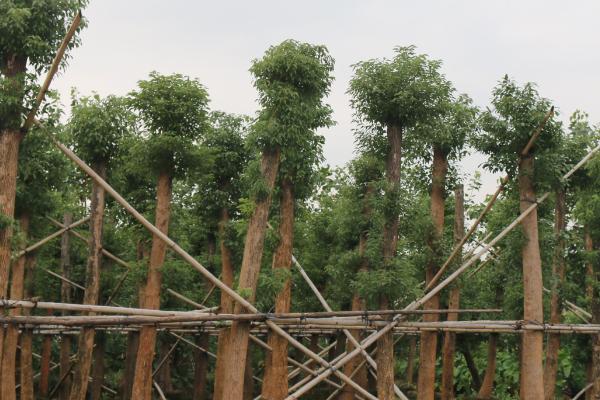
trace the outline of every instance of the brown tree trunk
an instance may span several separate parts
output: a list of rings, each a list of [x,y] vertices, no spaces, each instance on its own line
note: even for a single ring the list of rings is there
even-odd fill
[[[19,327],[15,324],[10,324],[6,327],[3,348],[3,355],[1,368],[2,388],[0,395],[0,399],[12,400],[16,400],[16,371],[17,349],[19,338]],[[17,259],[12,268],[12,281],[10,289],[10,299],[24,299],[25,267],[27,256],[23,255]],[[29,229],[29,220],[30,218],[28,214],[24,214],[19,217],[20,227],[25,238]],[[19,307],[10,309],[10,316],[17,316],[22,314],[22,310]]]
[[[136,361],[136,356],[139,345],[139,332],[133,331],[127,334],[126,354],[125,359],[125,365],[120,386],[119,395],[119,399],[123,400],[127,400],[131,399],[132,390]],[[147,250],[144,240],[137,240],[136,257],[137,261],[143,261],[147,256]],[[142,283],[138,290],[138,305],[142,306],[144,297],[144,286]]]
[[[106,337],[105,332],[100,331],[96,336],[96,345],[93,351],[93,359],[94,361],[92,369],[92,380],[90,393],[91,395],[90,400],[101,400],[102,386],[104,383],[105,361],[105,353]]]
[[[92,185],[91,204],[91,212],[89,224],[90,236],[88,244],[89,250],[86,273],[86,289],[84,293],[83,304],[90,305],[98,305],[100,290],[100,277],[102,262],[102,245],[103,223],[105,204],[105,190],[94,181]],[[91,370],[94,345],[95,330],[91,327],[83,327],[79,335],[78,342],[77,362],[74,371],[69,400],[85,400]],[[94,163],[93,168],[103,179],[106,175],[106,166],[104,162]]]
[[[226,229],[229,222],[229,214],[226,207],[221,210],[221,216],[219,224],[219,245],[221,256],[221,278],[223,283],[230,287],[233,286],[234,271],[231,251],[227,245],[226,240]],[[217,343],[217,356],[215,370],[215,378],[213,400],[222,400],[224,372],[226,368],[225,351],[228,345],[230,330],[225,327],[219,331]],[[232,313],[234,304],[231,297],[222,291],[220,298],[220,311],[223,313]]]
[[[536,323],[543,323],[543,314],[542,291],[543,287],[542,278],[541,261],[538,234],[537,209],[534,209],[521,223],[525,241],[522,249],[524,292],[524,320]],[[540,400],[544,398],[543,367],[543,331],[525,331],[522,336],[522,355],[520,395],[523,399]],[[536,195],[533,181],[534,169],[534,158],[531,154],[520,158],[519,167],[520,212],[523,212],[536,202]]]
[[[408,385],[412,386],[414,382],[414,364],[416,353],[416,347],[417,343],[416,336],[410,336],[409,341],[409,351],[407,363],[406,380]]]
[[[59,388],[58,393],[59,400],[68,400],[71,386],[71,376],[69,372],[71,369],[71,363],[70,359],[71,355],[72,340],[70,335],[62,335],[60,344],[59,373],[59,377],[65,377]],[[60,260],[61,270],[61,274],[68,279],[70,276],[71,265],[70,250],[70,234],[66,231],[61,237],[61,256]],[[64,303],[72,303],[72,290],[70,285],[66,281],[61,281],[61,301]],[[63,219],[63,223],[66,227],[72,224],[72,215],[69,213],[65,213]],[[68,315],[68,311],[64,310],[61,315],[65,316]]]
[[[434,232],[428,244],[432,254],[426,269],[426,283],[430,282],[439,269],[439,260],[441,249],[440,243],[442,239],[444,224],[444,191],[448,167],[447,154],[438,146],[434,146],[433,153],[432,183],[431,190],[431,216]],[[418,400],[433,400],[435,389],[435,367],[437,348],[437,333],[433,332],[421,332],[420,358],[418,384]],[[424,309],[439,309],[439,296],[435,296],[423,305]],[[435,322],[439,320],[439,314],[426,314],[422,317],[424,322]]]
[[[173,392],[172,373],[171,366],[172,362],[172,358],[169,354],[172,345],[165,337],[163,340],[159,340],[158,349],[158,360],[162,360],[165,359],[160,368],[155,375],[155,379],[158,384],[161,388],[165,394],[169,394]]]
[[[11,222],[14,216],[18,166],[19,146],[25,134],[16,127],[0,129],[0,259],[0,298],[6,298],[8,294],[8,284],[11,259],[11,242],[13,230]],[[24,74],[26,70],[27,58],[12,54],[5,54],[4,59],[5,65],[2,66],[2,72],[6,79],[6,89],[13,94],[21,93],[24,82]],[[2,361],[3,352],[4,329],[0,325],[0,365]],[[20,121],[20,115],[14,115],[15,119]],[[1,392],[2,381],[0,378],[0,394]]]
[[[138,348],[132,394],[132,398],[138,400],[151,400],[152,384],[152,364],[155,352],[156,338],[156,328],[152,326],[143,326],[140,331]],[[166,254],[166,243],[154,235],[153,239],[146,285],[144,291],[144,301],[142,307],[150,309],[158,309],[160,305],[160,289],[162,277],[161,270]],[[168,173],[163,172],[159,174],[157,188],[156,217],[155,225],[162,232],[167,235],[170,215],[170,207],[172,188],[172,180]]]
[[[23,329],[20,338],[21,345],[20,358],[20,400],[34,400],[34,384],[33,361],[33,331],[30,329]],[[27,254],[26,259],[25,280],[23,298],[31,298],[33,295],[33,275],[36,258],[33,254]],[[24,308],[23,315],[30,315],[32,310]]]
[[[479,390],[477,397],[477,399],[491,399],[493,391],[493,386],[495,378],[496,366],[497,342],[498,338],[498,334],[492,333],[489,337],[488,346],[487,365],[483,381]]]
[[[394,400],[394,351],[393,332],[391,331],[381,336],[377,344],[377,352],[376,357],[377,367],[377,390],[378,398],[382,400]],[[388,200],[388,204],[393,205],[397,204],[400,188],[400,178],[402,150],[402,128],[395,125],[387,125],[388,152],[386,162],[386,178],[387,186],[385,195]],[[398,237],[399,217],[398,210],[386,211],[383,233],[383,259],[384,267],[388,269],[396,254]],[[389,300],[386,295],[381,295],[379,302],[380,309],[389,309]]]
[[[253,377],[254,373],[252,361],[251,344],[248,347],[248,353],[246,358],[246,362],[244,374],[243,393],[243,400],[253,400],[254,396],[253,397],[254,391],[254,381]]]
[[[47,398],[49,391],[49,381],[50,369],[52,350],[52,335],[44,335],[42,341],[42,346],[40,366],[40,377],[38,389],[39,395],[42,398]],[[53,314],[49,309],[49,315]]]
[[[565,275],[565,263],[564,254],[566,245],[563,236],[566,226],[565,193],[563,189],[556,191],[555,218],[555,223],[554,230],[556,243],[554,251],[552,269],[553,278],[551,290],[551,300],[550,323],[561,323],[562,306],[561,291]],[[556,379],[558,368],[558,356],[560,345],[560,334],[549,333],[547,343],[546,356],[544,368],[544,392],[546,400],[554,400],[555,396],[556,383]]]
[[[456,341],[456,333],[452,332],[446,332],[444,336],[442,355],[442,382],[441,389],[442,399],[454,400],[454,364]],[[454,235],[454,242],[455,246],[461,242],[464,235],[464,190],[462,185],[457,185],[455,192],[455,212]],[[456,309],[460,308],[460,286],[457,284],[450,289],[448,304],[448,309]],[[458,321],[458,313],[450,313],[446,316],[448,321]],[[462,258],[459,253],[458,259]]]
[[[192,400],[207,400],[207,376],[209,364],[207,353],[198,349],[194,349],[194,379]],[[209,334],[203,333],[196,336],[196,342],[198,346],[204,349],[208,349],[209,341]]]
[[[287,340],[272,332],[268,333],[268,343],[273,352],[267,352],[262,388],[262,397],[271,400],[282,400],[286,398],[288,393],[288,345]],[[290,272],[292,260],[294,217],[294,193],[292,183],[285,178],[281,184],[280,212],[281,218],[279,229],[279,243],[273,256],[272,267],[274,271],[282,270],[286,273]],[[288,276],[283,287],[275,298],[275,313],[286,313],[290,311],[291,303],[291,282]]]
[[[468,342],[463,342],[462,347],[461,345],[460,350],[463,355],[466,364],[472,379],[472,387],[476,390],[481,387],[481,379],[476,365],[472,355],[469,347]]]
[[[261,175],[268,193],[255,200],[255,207],[249,223],[245,241],[244,251],[238,287],[251,303],[255,302],[256,289],[263,253],[264,241],[273,189],[279,165],[280,157],[279,149],[263,151],[261,163]],[[248,340],[250,324],[246,322],[234,321],[230,329],[229,345],[225,350],[226,365],[231,366],[225,368],[224,381],[228,384],[223,387],[223,400],[243,400],[244,374],[248,349]],[[234,309],[234,313],[242,313],[246,311],[241,305],[236,303]]]

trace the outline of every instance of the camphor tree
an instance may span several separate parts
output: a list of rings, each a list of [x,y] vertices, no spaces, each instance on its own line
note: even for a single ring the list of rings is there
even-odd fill
[[[249,157],[249,150],[246,145],[245,138],[249,124],[248,117],[234,115],[221,112],[212,112],[209,119],[210,125],[203,143],[212,158],[213,164],[208,174],[198,185],[198,191],[193,200],[208,223],[209,235],[217,238],[220,255],[221,272],[220,277],[225,284],[232,287],[235,273],[234,264],[234,255],[230,245],[230,219],[238,217],[238,205],[241,194],[241,186],[240,179],[244,169],[247,165]],[[228,345],[229,329],[224,328],[219,331],[217,343],[215,374],[214,398],[220,398],[223,390],[224,359],[223,355]],[[224,292],[220,294],[220,313],[232,313],[234,304],[232,298]],[[195,384],[193,398],[200,399],[201,394]]]
[[[72,16],[88,1],[62,0],[47,0],[41,1],[13,0],[0,3],[0,159],[2,163],[0,170],[0,296],[7,297],[9,271],[11,259],[11,242],[15,202],[19,147],[25,133],[21,129],[23,115],[29,107],[35,94],[34,81],[51,62],[56,51],[67,30]],[[0,342],[2,342],[4,329],[0,329]],[[71,48],[79,44],[76,40],[70,43]]]
[[[536,189],[543,180],[545,171],[533,168],[535,157],[541,158],[555,150],[559,140],[561,131],[561,125],[551,119],[547,122],[534,147],[526,154],[521,154],[532,133],[540,124],[551,107],[549,100],[541,97],[533,84],[527,83],[521,87],[505,76],[493,91],[492,105],[494,109],[484,112],[481,117],[482,131],[476,138],[475,142],[478,148],[489,156],[487,166],[494,171],[505,170],[512,176],[518,175],[519,199],[520,211],[523,212],[536,202]],[[542,323],[544,318],[542,296],[542,270],[538,231],[538,215],[535,209],[521,222],[523,237],[522,244],[524,319]],[[543,372],[543,331],[526,331],[522,337],[521,374],[520,397],[530,399],[544,399]]]
[[[208,95],[204,87],[196,80],[177,74],[167,76],[152,72],[149,79],[138,83],[139,89],[131,93],[131,104],[141,119],[146,139],[143,145],[145,152],[143,160],[157,177],[155,219],[155,226],[164,233],[168,233],[173,178],[183,176],[189,166],[196,162],[197,147],[193,145],[206,133]],[[156,327],[146,326],[141,329],[140,334],[132,393],[132,399],[151,399],[152,381],[152,362],[154,355],[156,340]],[[159,309],[160,303],[161,270],[166,254],[166,244],[157,237],[153,237],[151,252],[142,307],[152,309]]]
[[[46,222],[39,217],[49,214],[57,205],[57,198],[56,194],[64,181],[66,168],[65,161],[62,156],[54,147],[45,134],[39,130],[33,129],[23,140],[20,150],[18,172],[15,215],[19,222],[19,230],[20,236],[18,242],[25,244],[29,236],[36,233]],[[16,399],[16,388],[15,379],[16,373],[17,343],[21,343],[20,360],[20,399],[33,399],[32,343],[32,330],[23,330],[20,335],[17,325],[8,325],[5,336],[1,375],[3,382],[1,398]],[[30,297],[31,293],[27,289],[30,285],[31,274],[26,271],[28,262],[35,258],[28,254],[24,254],[13,262],[10,295],[10,299],[21,299]],[[10,311],[11,315],[29,314],[29,310],[23,310],[16,308]],[[53,114],[48,116],[53,118],[57,116],[55,108]],[[54,124],[55,120],[48,123]]]
[[[119,145],[124,136],[130,133],[133,122],[132,115],[127,108],[124,99],[111,96],[105,98],[95,95],[78,99],[73,98],[72,113],[67,128],[73,140],[76,153],[92,167],[102,178],[106,179],[111,158],[115,156],[119,150]],[[90,231],[89,244],[89,253],[86,270],[86,288],[83,300],[84,304],[94,305],[98,304],[100,293],[100,277],[102,264],[103,234],[103,224],[105,205],[105,190],[93,180],[91,194],[89,227]],[[86,398],[88,379],[91,369],[95,330],[89,327],[83,327],[78,339],[78,361],[74,369],[74,375],[69,399],[74,400],[82,400]]]
[[[247,230],[238,289],[251,303],[255,301],[257,283],[262,259],[266,226],[272,198],[272,194],[282,154],[291,154],[295,146],[309,142],[306,138],[310,137],[316,129],[331,124],[330,116],[331,108],[323,104],[323,97],[328,94],[332,80],[333,60],[324,46],[317,46],[288,40],[269,49],[261,60],[254,60],[251,71],[255,78],[255,85],[259,92],[259,101],[262,108],[255,123],[251,129],[250,138],[257,150],[261,152],[260,171],[254,171],[257,175],[249,200],[254,204]],[[225,385],[222,399],[241,400],[243,395],[243,382],[248,346],[249,323],[234,321],[231,327],[230,343],[225,356]],[[238,313],[244,312],[242,305],[236,304],[233,312]]]
[[[304,134],[291,137],[282,151],[279,173],[279,208],[278,243],[272,258],[272,267],[275,280],[283,281],[281,289],[275,297],[275,313],[286,313],[290,311],[292,297],[290,271],[291,267],[294,231],[295,211],[302,202],[309,198],[313,191],[318,173],[319,164],[322,160],[322,148],[324,141],[323,136],[316,133],[314,126],[308,126]],[[288,345],[287,340],[271,331],[268,336],[268,344],[272,347],[272,352],[266,354],[265,367],[262,389],[263,398],[278,399],[283,399],[287,397],[288,387]]]
[[[443,113],[434,118],[417,125],[408,137],[407,146],[411,149],[412,157],[422,158],[427,161],[431,160],[430,201],[430,213],[433,231],[427,238],[427,243],[430,253],[425,272],[425,283],[429,283],[437,273],[443,261],[443,247],[442,243],[444,228],[446,190],[449,160],[460,160],[467,136],[475,131],[477,110],[472,106],[470,97],[462,94],[453,100],[448,92],[446,98],[439,99],[444,106]],[[421,332],[421,338],[418,383],[419,398],[428,399],[433,399],[435,387],[435,370],[437,343],[437,332]],[[446,373],[445,386],[442,390],[442,397],[447,398],[448,394],[452,389],[451,373]],[[423,306],[427,309],[439,309],[439,296],[435,296]],[[445,368],[451,370],[454,349],[447,349],[447,356],[452,360],[446,359]],[[428,314],[423,316],[423,322],[438,321],[440,316],[436,314]],[[454,302],[458,302],[458,294],[453,287]],[[423,153],[422,148],[428,149]]]
[[[371,60],[358,63],[354,66],[355,74],[350,83],[349,91],[358,121],[367,125],[371,124],[380,128],[367,131],[387,135],[387,150],[385,175],[387,183],[384,193],[386,205],[385,210],[385,224],[383,230],[383,259],[384,267],[391,264],[396,254],[399,218],[398,208],[403,134],[418,124],[434,119],[443,113],[451,88],[439,71],[441,63],[424,55],[416,54],[415,47],[396,47],[394,59]],[[394,361],[392,332],[381,336],[378,342],[377,360],[378,370],[377,389],[379,398],[385,400],[394,398]],[[386,309],[390,307],[390,299],[383,294],[379,301],[379,308]]]

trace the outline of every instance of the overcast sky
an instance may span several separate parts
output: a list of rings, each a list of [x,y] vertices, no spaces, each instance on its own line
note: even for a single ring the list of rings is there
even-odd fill
[[[553,100],[564,120],[576,109],[586,110],[594,123],[600,120],[600,61],[600,1],[474,1],[372,1],[332,0],[274,1],[92,0],[85,11],[89,26],[82,34],[82,46],[74,51],[68,67],[52,86],[60,91],[64,103],[68,103],[70,88],[75,86],[81,93],[126,94],[153,69],[162,73],[181,73],[197,78],[209,89],[212,109],[253,115],[257,108],[255,90],[248,70],[252,59],[260,57],[268,47],[289,38],[326,45],[336,61],[335,81],[328,101],[334,109],[335,126],[323,132],[326,138],[325,154],[328,164],[341,165],[353,158],[352,113],[346,92],[354,62],[372,58],[391,57],[395,46],[417,45],[417,51],[443,61],[443,71],[459,91],[469,94],[478,106],[485,107],[489,102],[491,89],[505,73],[520,82],[535,81],[542,95]],[[482,158],[474,154],[461,163],[466,176],[478,168]],[[497,177],[485,174],[483,191],[493,192]]]

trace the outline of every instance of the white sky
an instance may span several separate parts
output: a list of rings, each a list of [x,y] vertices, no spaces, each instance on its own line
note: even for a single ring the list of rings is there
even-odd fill
[[[252,59],[260,57],[268,47],[289,38],[326,45],[336,60],[335,81],[328,102],[332,105],[337,125],[323,132],[326,138],[325,155],[330,165],[343,165],[353,157],[352,112],[346,91],[352,72],[351,65],[361,60],[392,56],[392,47],[414,44],[418,50],[444,62],[443,71],[459,91],[469,94],[480,107],[488,105],[492,87],[506,73],[520,82],[537,81],[541,95],[553,99],[564,120],[576,109],[587,110],[593,123],[600,120],[600,104],[597,100],[600,87],[600,23],[600,1],[513,0],[509,1],[426,0],[422,1],[346,0],[263,1],[93,0],[84,13],[90,24],[82,35],[82,46],[73,52],[69,67],[57,79],[52,87],[60,91],[64,103],[68,104],[70,88],[75,86],[83,95],[95,91],[101,94],[126,94],[152,70],[167,73],[179,72],[197,78],[209,89],[212,109],[253,115],[257,107],[256,96],[248,70]],[[483,159],[474,154],[461,163],[465,174],[472,173]],[[495,189],[496,178],[485,173],[483,191],[477,198]]]

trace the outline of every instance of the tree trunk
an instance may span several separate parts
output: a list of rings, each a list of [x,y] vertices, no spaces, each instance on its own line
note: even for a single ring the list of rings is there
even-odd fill
[[[253,380],[254,373],[252,361],[251,344],[248,347],[248,353],[246,358],[246,362],[244,375],[243,392],[243,400],[253,400],[254,396],[253,397],[254,391],[254,378]]]
[[[461,346],[461,351],[463,355],[468,369],[472,379],[472,387],[476,390],[481,387],[481,379],[476,365],[468,345],[468,342],[463,342],[463,346]]]
[[[396,207],[400,190],[400,178],[402,151],[402,130],[399,126],[389,124],[387,130],[388,152],[386,162],[386,179],[387,185],[385,196],[389,205],[393,205],[394,209],[386,211],[385,221],[383,231],[383,262],[385,268],[389,268],[396,254],[398,237],[399,215]],[[394,400],[394,351],[393,332],[391,331],[382,336],[377,343],[377,353],[376,357],[377,367],[377,390],[378,398],[382,400]],[[380,309],[389,309],[389,300],[386,295],[381,295],[379,302]]]
[[[20,358],[20,400],[34,400],[34,384],[33,361],[33,330],[29,329],[23,329],[20,338],[21,345]],[[33,274],[36,261],[36,257],[29,253],[26,257],[25,280],[23,298],[31,298],[33,295]],[[23,308],[23,315],[30,315],[32,310]]]
[[[151,400],[152,384],[152,364],[155,352],[156,338],[156,328],[152,326],[143,326],[140,331],[138,348],[132,394],[132,398],[138,400]],[[158,309],[160,305],[160,289],[162,277],[161,270],[166,254],[166,243],[155,236],[153,238],[146,287],[145,285],[143,307],[149,309]],[[172,190],[172,180],[168,173],[163,172],[159,174],[157,188],[156,217],[155,225],[163,233],[167,235],[170,215],[170,206]]]
[[[477,397],[477,399],[491,399],[493,391],[493,386],[495,378],[496,366],[497,342],[498,338],[498,334],[492,332],[489,337],[488,346],[487,365],[483,381],[479,390]]]
[[[18,167],[19,146],[25,134],[16,127],[0,129],[0,158],[1,162],[0,169],[0,298],[6,298],[8,294],[8,283],[11,260],[11,242],[13,230],[11,222],[14,216]],[[13,54],[6,54],[4,58],[6,64],[3,67],[2,72],[6,79],[6,89],[14,94],[21,93],[24,82],[24,74],[26,70],[27,59]],[[0,365],[2,361],[4,336],[4,329],[0,325]],[[21,121],[20,110],[13,116],[15,120]],[[0,379],[0,394],[2,383]],[[21,98],[18,103],[23,103]]]
[[[101,400],[102,386],[104,383],[105,361],[105,354],[106,336],[105,332],[100,331],[96,336],[96,345],[93,351],[93,357],[94,363],[92,369],[92,381],[90,393],[91,395],[91,400]]]
[[[551,300],[550,323],[561,323],[562,305],[561,293],[565,275],[565,261],[564,256],[566,243],[563,236],[566,226],[565,192],[561,189],[556,191],[555,218],[555,223],[554,230],[556,243],[554,251],[552,269],[553,278],[551,290]],[[558,356],[560,345],[560,334],[549,333],[547,343],[546,358],[544,368],[544,392],[546,400],[554,400],[555,396],[556,383],[556,379],[558,368]]]
[[[537,209],[534,209],[521,223],[525,241],[522,248],[524,295],[524,320],[536,323],[543,323],[543,314],[542,291],[543,287],[542,278],[541,261],[538,234]],[[544,398],[543,367],[543,331],[525,331],[522,336],[522,355],[520,395],[523,399],[540,400]],[[536,195],[533,181],[534,169],[534,158],[531,154],[520,158],[519,167],[520,212],[523,212],[536,202]]]
[[[16,400],[16,371],[17,349],[19,338],[19,327],[15,324],[8,324],[5,331],[3,356],[1,368],[2,384],[1,399],[12,400]],[[10,290],[10,299],[24,299],[25,267],[27,256],[23,255],[17,259],[13,266],[12,277],[12,282]],[[19,219],[21,231],[26,239],[29,228],[29,222],[30,218],[28,214],[22,214]],[[12,308],[9,312],[11,316],[17,316],[22,314],[22,309],[18,308]]]
[[[416,337],[411,335],[409,339],[409,351],[407,363],[406,380],[408,385],[412,386],[414,382],[414,363],[416,352],[416,346],[417,342]]]
[[[456,333],[452,332],[446,332],[444,338],[442,354],[442,384],[441,388],[442,394],[442,399],[454,400],[454,364],[456,340]],[[464,236],[464,190],[462,185],[457,185],[455,192],[455,212],[454,235],[454,246],[458,245]],[[449,309],[460,309],[460,287],[457,282],[450,290],[448,305]],[[458,313],[450,313],[446,316],[448,321],[458,321]],[[458,254],[458,260],[462,256]]]
[[[89,226],[90,231],[89,246],[86,274],[86,289],[84,293],[83,304],[90,305],[98,305],[100,289],[100,277],[102,262],[102,245],[103,223],[105,204],[105,190],[94,181],[92,185],[91,204],[91,212]],[[93,327],[83,327],[80,333],[78,340],[77,364],[75,366],[69,400],[85,400],[92,363],[95,331]],[[106,175],[106,164],[102,162],[93,164],[93,169],[104,179]],[[92,312],[86,315],[94,315]]]
[[[194,349],[194,379],[192,400],[207,400],[207,377],[209,362],[207,353],[198,349]],[[209,343],[209,335],[206,333],[202,333],[196,336],[196,342],[198,346],[204,349],[208,349]]]
[[[42,345],[40,367],[40,377],[38,389],[39,397],[43,399],[47,397],[49,393],[49,382],[50,368],[52,352],[52,335],[44,335],[42,341]],[[49,316],[53,313],[49,310]]]
[[[125,361],[125,365],[120,385],[119,398],[122,400],[127,400],[131,399],[132,390],[136,361],[136,356],[139,345],[139,332],[135,331],[127,333],[127,339]],[[147,256],[147,249],[144,240],[138,240],[136,248],[136,257],[137,261],[143,261]],[[141,284],[138,290],[138,305],[142,307],[144,296],[144,284]]]
[[[58,393],[59,400],[68,400],[71,386],[71,375],[68,373],[71,369],[71,363],[70,359],[71,355],[72,340],[70,335],[61,335],[59,366],[59,377],[66,377],[61,384]],[[70,234],[66,231],[61,237],[61,256],[60,261],[61,271],[61,275],[67,278],[70,277],[71,264],[70,251]],[[64,303],[72,303],[72,287],[66,282],[61,280],[61,301]],[[65,213],[63,217],[63,223],[66,227],[72,224],[72,217],[71,213]],[[63,316],[67,316],[69,312],[65,310],[61,312]]]
[[[280,157],[279,149],[263,151],[261,165],[261,175],[268,193],[255,200],[255,207],[249,223],[246,237],[238,287],[251,303],[255,302],[256,289],[263,253],[264,241],[273,189],[279,165]],[[229,345],[225,351],[226,365],[231,366],[225,368],[224,381],[228,383],[223,389],[223,399],[230,400],[243,400],[244,374],[248,349],[248,338],[250,326],[248,322],[234,321],[230,329]],[[242,313],[246,311],[241,305],[236,303],[234,309],[234,313]]]
[[[226,238],[226,231],[229,220],[229,215],[228,210],[225,206],[221,211],[221,215],[218,228],[219,232],[219,245],[221,256],[221,281],[229,287],[233,286],[234,271],[231,251],[227,245]],[[221,400],[223,391],[223,382],[226,365],[225,356],[229,338],[230,331],[228,328],[224,328],[219,331],[217,342],[217,356],[215,370],[215,378],[213,400]],[[233,301],[231,297],[221,290],[220,301],[220,312],[225,313],[233,313]]]
[[[281,192],[280,207],[281,219],[279,229],[279,244],[273,256],[272,267],[274,271],[283,270],[287,275],[284,285],[275,298],[275,313],[286,313],[290,311],[291,303],[291,281],[289,277],[292,260],[294,217],[294,193],[292,183],[285,178],[281,184]],[[288,345],[287,340],[272,332],[268,333],[268,343],[273,352],[267,352],[262,389],[262,397],[271,400],[282,400],[286,398],[288,393]]]
[[[172,358],[169,354],[172,345],[166,337],[159,340],[158,349],[158,360],[161,361],[165,359],[160,368],[155,375],[155,379],[158,384],[161,388],[165,394],[169,394],[173,392],[172,373],[171,368]]]
[[[426,269],[426,283],[430,282],[437,272],[440,254],[442,250],[440,244],[442,239],[444,224],[444,191],[448,167],[447,154],[438,146],[434,146],[433,153],[432,183],[431,190],[431,217],[434,231],[432,237],[428,242],[432,254]],[[437,348],[437,332],[421,332],[420,358],[418,382],[418,400],[433,400],[435,389],[435,368]],[[439,296],[436,295],[423,305],[423,309],[439,309]],[[426,314],[422,317],[424,322],[436,322],[440,319],[438,314]]]

